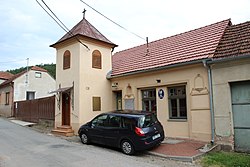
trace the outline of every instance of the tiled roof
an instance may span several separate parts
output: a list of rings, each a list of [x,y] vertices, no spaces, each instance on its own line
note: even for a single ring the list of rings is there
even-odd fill
[[[13,76],[1,84],[0,83],[0,88],[5,86],[6,85],[11,84],[9,83],[13,83],[11,82],[25,73],[28,71],[23,71]]]
[[[247,22],[235,25],[229,26],[227,27],[225,32],[219,44],[215,53],[214,58],[228,57],[235,56],[239,56],[250,55],[250,21]]]
[[[1,84],[0,83],[0,87],[2,87],[6,85],[7,85],[12,82],[17,78],[21,76],[27,72],[26,70],[25,70],[21,72],[15,75],[14,75],[10,78]],[[39,71],[46,72],[48,71],[44,69],[36,66],[34,66],[30,68],[30,70]]]
[[[31,69],[31,70],[45,72],[49,72],[45,69],[37,66],[33,66]]]
[[[8,72],[4,72],[0,71],[0,79],[2,79],[7,80],[13,76],[14,75]]]
[[[213,56],[217,46],[227,26],[231,23],[230,19],[219,22],[200,28],[190,31],[169,37],[148,43],[149,53],[147,56],[147,46],[146,44],[115,53],[112,57],[112,72],[111,76],[113,76],[132,73],[133,72],[167,66],[180,63],[203,59],[208,58]]]
[[[84,36],[101,41],[112,45],[117,46],[109,40],[103,35],[92,25],[84,18],[82,20],[69,31],[69,33],[67,33],[58,41],[55,44],[51,45],[52,47],[57,44],[68,39],[73,37],[77,35],[81,35]]]

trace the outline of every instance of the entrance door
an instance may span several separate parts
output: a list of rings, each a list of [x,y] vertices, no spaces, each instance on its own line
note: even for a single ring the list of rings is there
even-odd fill
[[[122,91],[118,91],[114,93],[116,93],[116,109],[118,110],[122,110]]]
[[[240,82],[231,84],[232,102],[233,119],[234,123],[234,130],[235,150],[237,151],[250,152],[250,141],[249,143],[250,135],[250,87],[250,83],[249,81],[247,82]]]
[[[62,125],[70,125],[70,95],[67,93],[62,93]]]

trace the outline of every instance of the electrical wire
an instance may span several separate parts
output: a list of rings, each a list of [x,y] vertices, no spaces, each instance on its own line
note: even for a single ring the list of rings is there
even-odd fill
[[[57,24],[58,25],[67,33],[68,33],[71,37],[75,35],[67,28],[67,27],[57,16],[49,7],[43,0],[41,0],[42,2],[46,7],[53,15],[53,16],[44,8],[42,4],[37,1],[39,0],[36,0],[36,1],[43,10],[54,20]],[[82,42],[76,35],[75,37],[79,43],[80,43],[84,46],[89,50],[90,50],[88,46],[86,44],[82,43]]]
[[[145,40],[146,39],[142,37],[135,33],[131,31],[130,31],[124,27],[112,20],[97,10],[82,0],[80,0],[80,1],[96,12],[105,18],[119,27],[125,30],[126,31],[127,31],[132,34],[136,36],[141,39]]]
[[[12,61],[0,62],[2,64],[8,63],[21,62],[26,61],[27,60],[14,60],[16,61]]]

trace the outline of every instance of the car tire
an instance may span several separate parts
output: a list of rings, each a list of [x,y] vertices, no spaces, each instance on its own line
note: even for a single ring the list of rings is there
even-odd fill
[[[121,148],[123,153],[127,155],[133,155],[135,152],[133,144],[128,140],[123,140],[121,143]]]
[[[89,139],[86,133],[81,133],[80,138],[82,143],[85,144],[89,144]]]

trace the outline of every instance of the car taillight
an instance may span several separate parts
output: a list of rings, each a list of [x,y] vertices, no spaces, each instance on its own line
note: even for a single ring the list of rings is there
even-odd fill
[[[145,134],[143,130],[141,128],[135,127],[135,133],[139,136],[145,136]]]

